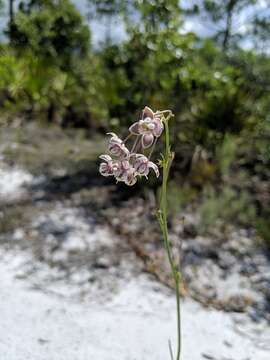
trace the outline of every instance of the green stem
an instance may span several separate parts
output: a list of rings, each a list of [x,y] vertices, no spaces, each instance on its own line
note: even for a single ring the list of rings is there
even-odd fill
[[[171,270],[175,285],[176,304],[177,310],[177,351],[175,360],[180,360],[181,350],[181,323],[180,300],[180,274],[174,261],[169,240],[168,232],[167,211],[167,188],[170,168],[172,163],[174,154],[170,151],[170,144],[169,129],[168,120],[172,115],[171,113],[165,118],[164,116],[163,120],[165,128],[165,151],[164,151],[162,164],[163,166],[163,173],[161,194],[160,205],[158,213],[158,218],[164,241],[164,244]],[[172,352],[170,348],[170,353]]]

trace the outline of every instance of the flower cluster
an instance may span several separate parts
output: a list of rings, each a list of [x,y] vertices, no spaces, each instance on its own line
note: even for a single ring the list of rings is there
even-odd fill
[[[137,181],[138,177],[144,176],[147,177],[151,169],[153,170],[158,178],[159,175],[159,170],[157,165],[150,160],[153,149],[164,128],[161,117],[161,113],[157,112],[154,113],[149,107],[145,107],[142,113],[142,118],[133,124],[129,129],[130,134],[125,141],[121,140],[115,133],[108,133],[111,137],[109,141],[108,149],[109,155],[101,155],[100,157],[103,161],[100,165],[99,171],[104,176],[114,176],[117,181],[121,181],[130,186],[134,185]],[[134,140],[131,150],[127,148],[126,143],[132,136]],[[148,150],[149,152],[148,157],[144,152]]]

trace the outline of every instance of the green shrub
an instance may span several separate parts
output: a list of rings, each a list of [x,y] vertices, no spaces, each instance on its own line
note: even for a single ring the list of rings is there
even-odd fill
[[[256,224],[256,228],[259,236],[265,241],[266,245],[270,248],[270,223],[269,218],[264,218],[260,217],[262,218],[257,219]]]
[[[225,187],[219,192],[212,188],[208,188],[204,191],[202,203],[199,208],[200,218],[200,231],[203,233],[209,231],[211,227],[227,224],[238,224],[247,226],[251,226],[253,223],[256,215],[254,206],[252,204],[249,194],[243,190],[239,192],[227,186]]]
[[[188,184],[181,185],[175,181],[171,181],[169,184],[168,189],[168,207],[170,214],[170,215],[175,216],[180,215],[181,211],[191,202],[195,199],[197,195],[197,191]]]
[[[224,137],[223,141],[217,146],[216,151],[216,159],[222,176],[227,176],[231,173],[230,172],[233,162],[236,158],[237,144],[237,139],[236,137],[232,135],[227,133]]]
[[[71,73],[60,69],[56,64],[49,64],[43,59],[35,56],[29,52],[25,52],[19,57],[11,50],[6,48],[1,51],[0,58],[0,102],[2,106],[2,112],[4,111],[12,117],[15,114],[25,114],[51,121],[55,121],[59,123],[66,124],[70,123],[74,125],[81,124],[85,126],[90,126],[90,120],[92,125],[97,124],[107,118],[107,108],[102,96],[102,89],[105,85],[100,74],[100,65],[95,56],[88,56],[86,59],[78,60]]]
[[[90,33],[89,28],[85,20],[74,5],[70,0],[29,0],[21,4],[15,15],[12,28],[11,39],[13,45],[16,50],[30,51],[34,56],[59,66],[64,70],[72,70],[72,66],[73,61],[88,55],[90,46]]]

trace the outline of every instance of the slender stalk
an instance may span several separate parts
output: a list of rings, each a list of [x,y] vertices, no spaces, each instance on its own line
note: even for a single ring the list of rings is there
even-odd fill
[[[180,274],[174,261],[171,248],[170,242],[169,242],[167,214],[167,188],[170,168],[173,160],[174,154],[171,152],[170,145],[169,129],[168,120],[173,116],[170,111],[166,118],[163,114],[163,121],[165,128],[165,149],[162,161],[163,173],[161,194],[160,203],[158,213],[158,218],[164,241],[164,245],[167,255],[175,285],[176,304],[177,316],[177,350],[175,360],[180,360],[181,350],[181,323],[180,300]],[[170,347],[170,353],[171,357],[173,356],[171,346]]]
[[[158,138],[155,138],[154,142],[150,151],[149,156],[148,154],[148,159],[151,160],[151,157],[155,148]]]
[[[123,141],[124,144],[134,135],[130,133]]]
[[[140,141],[141,136],[137,136],[131,150],[131,153],[134,153],[136,150],[138,143],[139,139]]]

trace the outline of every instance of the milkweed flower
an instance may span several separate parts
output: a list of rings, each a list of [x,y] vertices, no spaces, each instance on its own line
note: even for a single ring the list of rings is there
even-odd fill
[[[117,160],[115,166],[114,175],[117,181],[125,181],[127,175],[126,175],[128,171],[130,168],[130,164],[128,160]]]
[[[133,186],[137,181],[137,177],[138,173],[137,175],[135,168],[131,167],[126,171],[125,175],[125,179],[124,180],[125,184],[129,186]]]
[[[157,139],[161,135],[164,128],[160,115],[160,112],[153,112],[149,107],[145,107],[142,112],[142,116],[140,120],[134,123],[129,129],[130,134],[124,142],[117,134],[111,132],[107,134],[111,136],[108,145],[108,151],[110,155],[105,154],[100,156],[103,161],[100,165],[99,170],[102,176],[114,176],[117,182],[124,182],[126,185],[131,186],[135,184],[140,177],[147,177],[151,169],[155,171],[156,177],[160,176],[158,167],[154,162],[150,161],[150,158]],[[131,151],[126,147],[126,142],[131,136],[135,137]],[[148,157],[144,152],[150,150]],[[140,149],[142,153],[138,152]]]
[[[164,127],[162,122],[159,116],[152,111],[149,107],[145,107],[143,111],[142,117],[139,121],[134,123],[129,129],[130,133],[134,135],[140,136],[141,134],[141,140],[142,148],[147,148],[151,147],[154,141],[155,137],[158,138],[162,133]]]
[[[114,171],[113,170],[114,163],[112,159],[109,155],[100,155],[100,158],[105,161],[101,163],[99,167],[99,172],[100,170],[101,175],[105,176],[105,177],[113,175]]]
[[[156,177],[159,177],[159,171],[158,166],[151,161],[145,156],[142,154],[135,154],[134,158],[135,156],[134,168],[139,175],[145,176],[147,177],[149,173],[150,169],[153,169],[156,175]]]
[[[116,134],[112,133],[108,133],[108,135],[111,135],[111,139],[109,140],[109,144],[108,149],[111,154],[121,158],[127,158],[129,155],[129,151],[126,147],[124,143]]]

